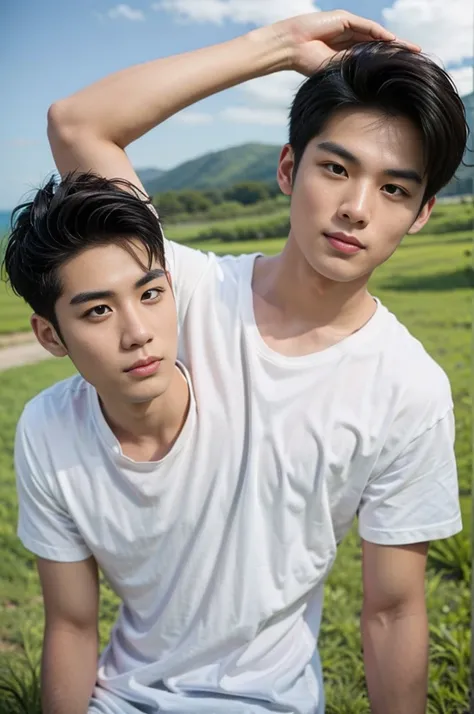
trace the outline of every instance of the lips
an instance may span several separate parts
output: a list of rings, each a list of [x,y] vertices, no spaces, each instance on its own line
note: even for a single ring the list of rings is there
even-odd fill
[[[333,250],[339,255],[352,256],[357,254],[366,248],[364,247],[356,237],[350,235],[338,232],[329,234],[325,233],[323,234]]]
[[[336,232],[334,233],[327,233],[323,234],[328,238],[331,238],[337,241],[351,245],[355,246],[362,249],[366,247],[354,236],[340,232]]]
[[[124,370],[125,372],[129,372],[136,369],[141,368],[147,367],[147,366],[159,361],[159,357],[150,357],[145,359],[139,360],[129,367]]]

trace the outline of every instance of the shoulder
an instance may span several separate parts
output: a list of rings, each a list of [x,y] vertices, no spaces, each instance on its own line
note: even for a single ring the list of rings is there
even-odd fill
[[[182,324],[186,316],[191,302],[195,303],[197,294],[200,306],[203,298],[216,298],[225,303],[230,300],[235,301],[237,288],[242,277],[251,276],[255,254],[248,254],[219,256],[212,252],[206,252],[178,243],[165,240],[165,252],[167,267],[171,275],[172,285],[176,300],[178,313],[179,323]]]
[[[165,240],[165,254],[168,268],[173,276],[188,278],[191,276],[196,280],[202,278],[206,272],[215,271],[217,275],[232,274],[237,274],[243,270],[250,260],[253,262],[256,254],[249,254],[245,253],[235,255],[231,254],[219,255],[212,251],[204,251],[181,243]]]
[[[450,397],[450,384],[446,372],[428,351],[422,342],[412,334],[406,326],[398,320],[396,316],[389,312],[387,316],[388,328],[387,335],[388,339],[383,348],[390,353],[392,371],[396,379],[405,385],[406,389],[413,391],[414,395],[437,399],[443,397]]]
[[[44,390],[27,402],[21,415],[18,425],[18,431],[43,439],[45,438],[52,439],[57,438],[57,428],[66,433],[72,424],[88,414],[88,399],[93,388],[79,374],[59,382]]]
[[[389,387],[388,396],[394,408],[394,418],[413,439],[432,427],[453,409],[452,393],[449,379],[445,371],[429,353],[423,344],[390,312],[386,310],[386,329],[380,346],[383,367],[381,375]]]

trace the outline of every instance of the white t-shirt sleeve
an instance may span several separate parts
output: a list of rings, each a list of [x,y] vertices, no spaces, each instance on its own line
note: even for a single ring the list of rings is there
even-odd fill
[[[400,545],[446,538],[462,530],[456,462],[454,451],[454,436],[455,432],[453,411],[451,409],[432,426],[411,441],[385,471],[370,481],[363,494],[359,512],[359,534],[367,542],[384,545]]]
[[[172,241],[165,239],[164,243],[166,263],[171,276],[173,289],[176,300],[179,324],[181,325],[184,320],[189,303],[195,290],[212,264],[215,264],[215,255],[211,253],[206,253]]]
[[[63,562],[74,562],[87,559],[91,553],[78,531],[66,508],[62,505],[60,495],[55,493],[54,480],[37,458],[33,440],[34,424],[27,426],[25,412],[17,425],[14,456],[19,507],[18,535],[24,546],[36,555],[45,559]]]

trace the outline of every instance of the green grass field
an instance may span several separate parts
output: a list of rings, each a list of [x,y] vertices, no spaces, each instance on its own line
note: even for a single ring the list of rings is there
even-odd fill
[[[427,589],[431,634],[429,714],[468,714],[470,642],[470,493],[472,466],[471,433],[472,429],[470,383],[471,378],[472,236],[468,231],[444,235],[408,237],[389,262],[380,268],[371,285],[372,291],[400,318],[447,372],[450,378],[456,407],[457,429],[457,455],[465,529],[459,537],[431,545]],[[38,692],[34,677],[22,663],[25,647],[35,661],[41,646],[42,618],[41,598],[33,558],[22,547],[15,535],[16,507],[12,454],[15,425],[24,403],[40,390],[74,372],[68,361],[51,360],[32,367],[19,368],[0,374],[0,595],[0,688],[2,677],[12,686],[13,674],[4,670],[8,662],[19,675],[18,698],[0,692],[0,714],[39,714]],[[361,601],[360,558],[358,539],[354,528],[341,547],[327,586],[324,617],[320,642],[325,674],[328,714],[368,714],[358,623]],[[3,291],[0,297],[1,332],[27,326],[28,312],[17,299]],[[270,240],[260,243],[216,244],[201,246],[223,253],[250,251],[277,252],[282,244],[282,240]],[[104,643],[116,613],[117,601],[104,584],[102,589],[101,636]]]

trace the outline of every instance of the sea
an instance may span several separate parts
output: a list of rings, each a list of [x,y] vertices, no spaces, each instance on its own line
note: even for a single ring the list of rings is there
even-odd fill
[[[0,237],[7,233],[10,227],[10,222],[11,212],[9,211],[0,211]]]

